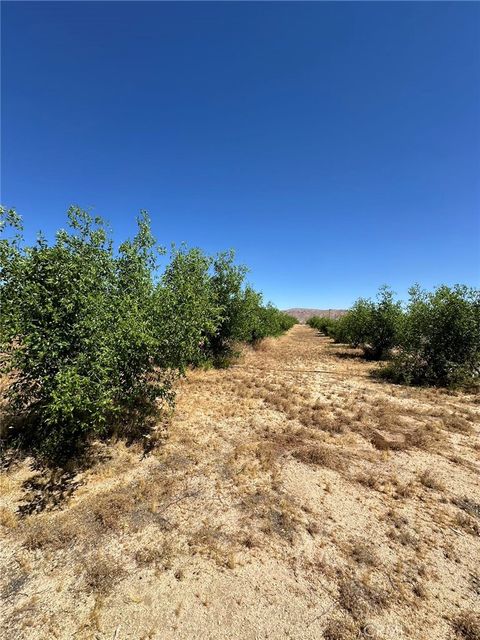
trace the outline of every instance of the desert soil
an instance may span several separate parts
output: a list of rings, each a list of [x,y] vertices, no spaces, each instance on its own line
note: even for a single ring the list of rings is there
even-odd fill
[[[0,636],[5,639],[236,639],[442,639],[479,637],[480,569],[479,398],[473,394],[396,386],[371,378],[372,364],[362,361],[356,351],[336,345],[306,326],[296,325],[286,336],[265,341],[258,350],[247,350],[238,364],[227,370],[194,371],[178,384],[177,407],[172,419],[159,423],[146,451],[142,444],[121,442],[95,445],[84,467],[50,471],[35,468],[32,460],[5,456],[0,499]]]

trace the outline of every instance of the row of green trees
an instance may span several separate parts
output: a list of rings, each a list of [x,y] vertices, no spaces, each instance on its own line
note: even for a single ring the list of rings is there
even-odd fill
[[[405,305],[395,299],[391,290],[385,286],[380,289],[376,300],[362,298],[358,299],[348,313],[337,320],[314,317],[307,321],[309,325],[330,336],[337,342],[349,344],[362,349],[366,358],[377,360],[389,359],[388,364],[381,369],[381,375],[402,383],[453,386],[480,382],[480,290],[461,285],[452,287],[441,286],[430,292],[426,291],[415,285],[409,290],[409,300]]]
[[[158,246],[151,232],[149,217],[141,212],[135,237],[122,243],[117,251],[103,221],[73,206],[68,212],[68,229],[58,231],[52,244],[41,235],[33,246],[27,246],[23,240],[21,220],[14,210],[0,209],[2,238],[0,242],[0,343],[3,369],[10,370],[13,379],[8,391],[8,428],[2,429],[45,456],[68,456],[90,436],[107,434],[114,429],[124,429],[135,420],[153,412],[160,401],[170,406],[173,402],[172,382],[190,366],[224,366],[232,360],[238,342],[254,343],[265,337],[279,335],[295,323],[294,319],[263,303],[261,295],[245,283],[246,269],[235,264],[232,251],[211,258],[198,249],[174,248],[167,267],[160,272],[158,258],[166,252]]]

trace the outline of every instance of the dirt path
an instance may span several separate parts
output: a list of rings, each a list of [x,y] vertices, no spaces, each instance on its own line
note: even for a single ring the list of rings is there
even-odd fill
[[[179,386],[176,412],[169,425],[159,426],[156,445],[147,457],[138,446],[98,446],[98,460],[88,470],[27,491],[26,481],[46,482],[24,462],[1,475],[1,553],[1,638],[34,638],[279,639],[425,639],[469,638],[479,609],[480,575],[479,402],[473,395],[401,387],[377,382],[368,376],[371,368],[354,351],[337,346],[305,326],[296,326],[283,338],[265,341],[259,350],[247,352],[240,363],[228,370],[193,372]],[[58,496],[61,487],[72,496],[53,509],[19,518],[14,510]]]

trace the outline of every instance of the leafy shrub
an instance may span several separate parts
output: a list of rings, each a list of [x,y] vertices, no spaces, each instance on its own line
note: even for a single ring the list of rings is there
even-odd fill
[[[260,306],[257,312],[259,320],[258,326],[253,334],[251,342],[257,342],[267,336],[279,336],[294,326],[297,322],[296,318],[280,311],[270,303],[265,306]]]
[[[348,320],[347,315],[341,317],[332,323],[327,329],[327,335],[333,339],[335,343],[347,344],[351,343],[349,330],[348,325]]]
[[[183,249],[173,251],[172,260],[168,265],[155,291],[155,303],[154,320],[156,334],[158,338],[159,360],[163,368],[177,368],[183,372],[188,365],[199,366],[206,363],[208,358],[207,348],[209,341],[215,336],[220,320],[220,308],[214,296],[210,273],[212,259],[204,254],[200,249]]]
[[[399,348],[390,365],[383,371],[383,375],[398,381],[412,384],[430,384],[448,386],[469,383],[477,381],[480,373],[480,290],[457,285],[453,287],[441,286],[432,292],[427,292],[414,285],[410,290],[410,296],[406,314],[403,320],[399,340]]]
[[[384,358],[390,355],[391,350],[398,344],[398,334],[403,315],[402,307],[400,302],[394,300],[392,291],[386,286],[380,288],[376,302],[372,303],[371,308],[371,319],[367,329],[363,328],[362,341],[359,343],[364,350],[366,357],[376,360]]]
[[[243,339],[248,333],[246,323],[247,314],[245,312],[243,283],[247,272],[246,267],[234,265],[234,253],[230,251],[219,254],[213,261],[213,274],[211,278],[211,283],[213,299],[220,313],[219,320],[215,333],[209,337],[208,353],[217,366],[227,365],[234,354],[234,342]]]
[[[331,327],[330,332],[335,341],[349,344],[354,347],[362,347],[366,358],[374,360],[382,359],[388,356],[391,349],[398,344],[398,334],[402,317],[402,310],[401,303],[394,301],[392,291],[385,286],[380,288],[376,301],[362,298],[358,299],[346,315],[341,318]]]
[[[211,280],[214,303],[219,310],[220,318],[216,332],[209,339],[209,353],[216,366],[227,366],[236,354],[235,344],[239,342],[255,343],[268,336],[278,336],[296,323],[295,319],[281,312],[271,305],[263,305],[261,294],[255,291],[249,286],[245,286],[244,282],[247,271],[246,267],[234,265],[234,253],[230,251],[218,255],[213,262],[213,274]]]
[[[337,321],[330,318],[318,316],[313,316],[307,320],[307,324],[311,327],[317,330],[321,333],[326,335],[330,335],[330,332],[333,331]]]

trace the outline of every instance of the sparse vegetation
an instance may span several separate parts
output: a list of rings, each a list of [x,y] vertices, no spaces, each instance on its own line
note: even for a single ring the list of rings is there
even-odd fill
[[[432,489],[439,491],[445,491],[445,485],[441,479],[436,476],[429,470],[425,470],[424,472],[419,475],[419,480],[423,486],[427,488]]]
[[[341,469],[345,467],[345,463],[341,456],[335,451],[324,446],[317,445],[315,446],[307,446],[294,451],[293,456],[302,462],[308,464],[317,465],[336,470]]]
[[[372,583],[368,574],[361,575],[363,576],[351,575],[345,575],[340,577],[339,586],[339,604],[355,619],[360,619],[373,612],[378,612],[389,606],[389,592],[386,588]]]
[[[358,564],[362,564],[368,566],[377,566],[379,563],[378,557],[372,544],[359,539],[352,541],[349,550],[351,556]]]
[[[464,611],[453,620],[453,627],[458,637],[464,640],[480,640],[480,614],[470,611]]]
[[[480,640],[480,170],[480,2],[88,2],[0,0],[0,190],[7,207],[0,206],[0,640]]]
[[[328,622],[323,632],[323,636],[324,640],[358,640],[360,636],[360,631],[358,625],[350,618],[345,617],[340,619],[333,619]]]
[[[84,559],[84,576],[85,586],[87,590],[100,594],[106,594],[115,586],[115,582],[119,580],[124,573],[120,561],[109,555],[103,554],[99,552],[94,552]]]

